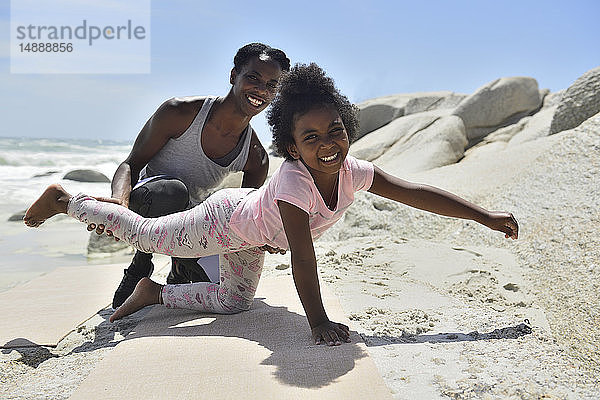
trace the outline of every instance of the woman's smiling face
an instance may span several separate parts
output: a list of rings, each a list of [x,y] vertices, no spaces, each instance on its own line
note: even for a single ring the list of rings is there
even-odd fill
[[[231,73],[230,81],[233,86],[233,92],[238,101],[243,112],[248,115],[253,116],[259,113],[269,105],[275,96],[277,89],[278,82],[282,72],[281,68],[278,62],[267,56],[261,56],[259,57],[253,57],[237,71],[234,68]]]
[[[288,153],[295,159],[301,159],[314,178],[321,174],[337,174],[341,167],[348,153],[349,147],[349,139],[341,117],[334,107],[325,105],[316,107],[301,115],[295,115],[292,134],[294,143],[288,146]]]

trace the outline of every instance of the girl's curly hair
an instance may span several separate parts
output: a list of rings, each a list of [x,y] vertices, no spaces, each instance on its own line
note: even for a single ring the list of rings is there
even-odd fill
[[[277,154],[289,160],[294,160],[287,150],[287,146],[294,143],[292,134],[293,130],[294,118],[304,114],[313,109],[325,106],[333,106],[339,114],[346,129],[350,144],[355,138],[359,128],[358,108],[349,102],[346,96],[342,95],[336,87],[333,80],[315,63],[308,64],[295,64],[290,71],[282,76],[278,93],[267,112],[267,119],[273,134],[272,143]]]

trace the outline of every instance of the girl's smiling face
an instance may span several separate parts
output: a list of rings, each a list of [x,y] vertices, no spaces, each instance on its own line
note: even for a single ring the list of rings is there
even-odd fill
[[[300,159],[315,179],[325,175],[336,174],[340,169],[348,153],[349,147],[349,139],[341,117],[334,107],[325,105],[316,107],[301,115],[295,115],[292,134],[294,142],[288,146],[288,152],[295,159]]]

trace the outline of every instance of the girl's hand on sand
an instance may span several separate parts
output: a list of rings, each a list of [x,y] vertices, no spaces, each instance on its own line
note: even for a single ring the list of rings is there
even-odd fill
[[[519,231],[518,223],[512,213],[504,212],[490,212],[488,223],[485,224],[491,229],[503,232],[506,238],[518,239],[518,229]]]
[[[312,329],[312,337],[315,342],[318,346],[323,341],[330,346],[334,346],[340,345],[344,342],[350,342],[350,337],[349,330],[348,326],[342,324],[331,321],[327,321],[313,328]]]

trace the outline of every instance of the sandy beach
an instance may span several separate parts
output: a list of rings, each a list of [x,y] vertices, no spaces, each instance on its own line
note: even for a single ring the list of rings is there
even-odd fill
[[[490,152],[481,145],[455,161],[428,169],[405,171],[402,176],[408,180],[431,184],[451,191],[487,208],[512,211],[522,229],[516,242],[475,223],[432,215],[362,192],[342,220],[315,243],[321,279],[338,298],[355,331],[361,335],[374,362],[395,399],[589,399],[600,398],[600,242],[598,231],[600,216],[600,112],[574,128],[540,136],[512,145],[497,140],[481,144],[497,146]],[[70,333],[54,349],[45,347],[5,349],[0,353],[0,397],[4,399],[67,399],[100,361],[143,320],[148,308],[112,324],[107,321],[113,309],[105,308]],[[262,276],[286,275],[292,280],[289,255],[268,255]],[[167,268],[155,273],[155,278],[164,281]],[[390,161],[382,160],[381,168],[394,168]],[[69,229],[67,235],[82,235]]]

